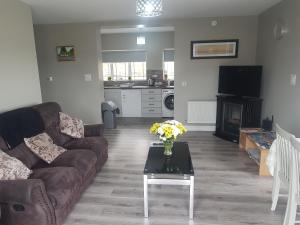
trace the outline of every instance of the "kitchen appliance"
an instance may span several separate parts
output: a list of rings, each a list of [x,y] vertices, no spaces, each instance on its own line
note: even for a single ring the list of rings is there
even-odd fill
[[[162,116],[165,117],[174,117],[174,89],[162,89]]]

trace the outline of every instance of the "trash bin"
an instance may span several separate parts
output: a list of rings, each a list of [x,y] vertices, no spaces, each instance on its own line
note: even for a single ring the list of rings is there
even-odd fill
[[[113,129],[117,127],[116,114],[119,114],[119,109],[115,103],[111,101],[106,101],[101,104],[102,118],[104,125],[104,127],[109,129]]]

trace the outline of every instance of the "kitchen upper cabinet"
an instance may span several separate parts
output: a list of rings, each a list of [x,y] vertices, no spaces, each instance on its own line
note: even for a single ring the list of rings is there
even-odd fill
[[[122,106],[122,116],[125,117],[141,117],[142,115],[142,110],[141,101],[142,101],[141,96],[141,90],[139,89],[135,90],[121,90]]]
[[[122,102],[121,93],[121,89],[105,89],[104,92],[104,97],[106,101],[111,101],[115,103],[118,107],[120,111],[120,114],[118,116],[122,117]]]

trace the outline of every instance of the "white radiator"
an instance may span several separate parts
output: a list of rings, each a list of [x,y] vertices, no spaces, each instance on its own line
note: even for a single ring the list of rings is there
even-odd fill
[[[217,106],[216,101],[188,101],[188,109],[187,122],[191,124],[215,124],[216,122],[216,112]]]

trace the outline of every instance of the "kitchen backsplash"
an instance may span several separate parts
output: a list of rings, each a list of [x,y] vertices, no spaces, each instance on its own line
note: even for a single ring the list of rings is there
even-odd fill
[[[139,86],[147,86],[148,84],[148,79],[151,78],[155,80],[156,82],[160,82],[162,83],[161,86],[167,86],[167,81],[163,79],[163,70],[147,70],[147,80],[143,81],[104,81],[104,86],[107,87],[114,86],[126,83],[134,83],[134,85]],[[174,84],[174,81],[171,81],[171,86],[175,85]]]

